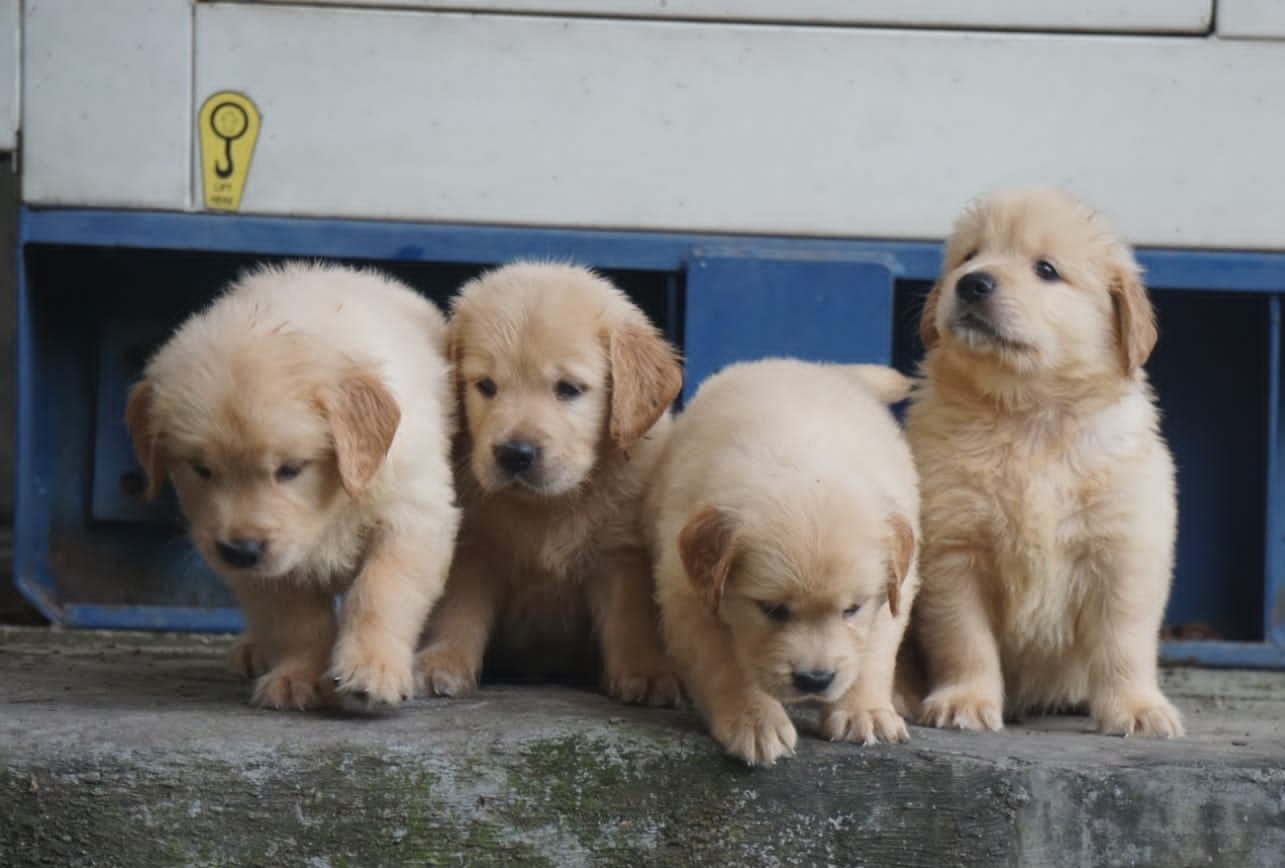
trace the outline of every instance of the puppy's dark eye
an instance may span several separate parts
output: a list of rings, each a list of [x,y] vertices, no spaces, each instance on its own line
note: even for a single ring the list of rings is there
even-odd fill
[[[307,462],[284,463],[278,467],[273,475],[277,482],[288,482],[298,477],[306,466]]]
[[[758,601],[757,605],[765,616],[774,621],[781,622],[787,621],[790,616],[789,608],[783,604],[774,603],[766,601]]]
[[[212,470],[207,466],[199,462],[191,462],[192,469],[197,476],[204,480],[212,479]]]
[[[979,249],[974,248],[965,255],[961,261],[961,264],[966,263],[976,258],[979,252]]]
[[[1034,265],[1034,270],[1037,276],[1042,280],[1046,282],[1054,282],[1060,280],[1060,275],[1055,267],[1048,260],[1040,259]]]
[[[567,401],[573,400],[578,397],[583,393],[583,389],[579,386],[567,380],[559,380],[555,386],[555,394],[560,400]]]
[[[842,614],[844,618],[853,618],[861,609],[861,604],[855,604],[843,610]]]
[[[478,392],[485,397],[490,398],[495,396],[498,390],[494,381],[489,378],[484,378],[476,381],[475,386]]]

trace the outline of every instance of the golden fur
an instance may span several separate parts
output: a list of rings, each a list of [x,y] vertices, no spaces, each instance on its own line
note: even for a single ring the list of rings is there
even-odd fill
[[[797,734],[782,702],[820,701],[820,732],[832,740],[901,741],[907,737],[904,722],[893,706],[894,662],[918,585],[914,557],[919,502],[913,459],[885,403],[904,397],[910,383],[891,369],[868,366],[836,366],[775,359],[730,366],[704,383],[688,409],[678,419],[648,493],[646,512],[656,563],[657,592],[666,643],[688,691],[709,722],[712,735],[728,751],[752,764],[770,764],[793,750]],[[799,681],[817,673],[825,677],[809,689]]]
[[[1183,732],[1179,714],[1160,692],[1156,678],[1158,633],[1171,581],[1176,519],[1174,470],[1142,366],[1157,339],[1152,312],[1133,254],[1094,212],[1059,190],[1028,190],[991,195],[962,215],[947,245],[943,273],[928,299],[920,326],[927,351],[906,424],[923,483],[923,584],[915,619],[931,685],[920,716],[936,726],[999,730],[1005,715],[1087,705],[1098,727],[1106,733],[1172,736]],[[983,273],[992,277],[993,291],[971,304],[962,300]]]
[[[460,538],[445,598],[430,620],[428,642],[418,664],[427,692],[453,696],[475,687],[488,645],[506,650],[509,660],[546,656],[547,668],[582,655],[595,636],[601,651],[604,688],[623,701],[668,705],[680,700],[679,685],[662,653],[651,592],[651,569],[638,524],[640,493],[671,425],[667,409],[682,385],[678,356],[625,294],[588,270],[567,265],[515,263],[467,283],[454,302],[449,334],[465,425],[457,444],[457,481],[463,512]],[[500,458],[515,443],[539,451],[528,468],[514,475]]]
[[[247,675],[259,675],[253,695],[255,705],[305,708],[329,703],[337,690],[369,703],[394,704],[414,692],[413,654],[427,612],[442,591],[457,524],[448,457],[451,423],[444,318],[430,302],[390,278],[335,266],[293,264],[254,271],[240,278],[206,310],[190,318],[154,357],[130,396],[126,419],[153,494],[168,476],[177,491],[196,548],[239,597],[247,628],[233,661]],[[264,546],[255,563],[235,563],[236,545]],[[334,615],[335,595],[347,591],[339,624]]]

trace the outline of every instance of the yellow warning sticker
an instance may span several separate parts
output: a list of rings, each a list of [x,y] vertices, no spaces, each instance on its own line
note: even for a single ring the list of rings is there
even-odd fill
[[[232,91],[222,91],[211,96],[202,104],[198,117],[198,127],[205,208],[213,210],[235,211],[239,208],[260,126],[260,112],[246,95]]]

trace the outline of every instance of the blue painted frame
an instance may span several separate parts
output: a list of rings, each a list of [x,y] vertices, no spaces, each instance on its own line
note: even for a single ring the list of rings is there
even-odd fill
[[[50,502],[48,439],[38,427],[39,382],[32,331],[32,294],[24,250],[32,244],[242,253],[270,256],[324,256],[385,261],[494,264],[521,257],[571,260],[601,268],[670,272],[670,313],[678,314],[677,282],[681,274],[699,286],[690,269],[697,263],[715,264],[734,279],[739,265],[751,260],[829,281],[831,291],[847,278],[824,267],[825,263],[863,267],[862,290],[875,292],[892,281],[932,282],[941,264],[938,242],[752,237],[726,235],[547,229],[101,210],[22,210],[19,220],[18,297],[15,581],[25,596],[49,618],[69,626],[219,631],[237,630],[241,621],[235,610],[115,606],[63,602],[56,599],[48,558]],[[1264,642],[1173,642],[1163,645],[1165,659],[1219,666],[1285,667],[1285,431],[1281,431],[1280,408],[1285,399],[1280,298],[1285,292],[1285,252],[1144,250],[1138,252],[1151,285],[1166,289],[1266,295],[1269,310],[1268,411],[1263,600]],[[689,301],[685,323],[694,363],[689,390],[726,358],[701,358],[700,347],[718,292],[706,300]],[[773,345],[770,329],[755,340]],[[777,322],[784,333],[788,316]]]

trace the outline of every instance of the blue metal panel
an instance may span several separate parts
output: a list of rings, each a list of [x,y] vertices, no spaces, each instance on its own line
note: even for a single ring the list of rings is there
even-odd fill
[[[296,218],[133,212],[23,209],[19,234],[23,243],[79,245],[111,244],[120,247],[238,252],[393,261],[494,264],[525,257],[573,261],[604,269],[635,269],[655,271],[681,271],[694,250],[717,250],[729,256],[744,255],[851,259],[865,257],[892,262],[907,276],[925,278],[934,275],[940,263],[940,244],[933,242],[883,242],[578,230],[557,230]]]
[[[819,361],[866,362],[888,363],[891,359],[893,274],[885,262],[803,258],[767,259],[719,255],[698,255],[688,265],[685,326],[686,372],[685,397],[690,398],[702,380],[731,362],[773,356],[792,356]]]
[[[1266,542],[1263,599],[1263,626],[1267,639],[1276,646],[1285,650],[1285,431],[1282,427],[1281,411],[1285,396],[1285,371],[1281,368],[1285,360],[1282,356],[1282,317],[1280,296],[1273,296],[1269,308],[1270,350],[1268,362],[1269,378],[1268,396],[1269,412],[1267,431]]]
[[[1161,426],[1177,464],[1179,526],[1174,581],[1165,621],[1169,625],[1200,625],[1226,641],[1262,641],[1264,506],[1267,478],[1269,320],[1270,295],[1160,291],[1153,294],[1162,337],[1147,367],[1162,410]]]
[[[318,219],[86,210],[23,210],[20,219],[20,242],[78,245],[108,244],[125,247],[263,253],[267,254],[408,261],[499,263],[519,257],[544,257],[592,263],[595,267],[678,271],[695,249],[719,249],[724,255],[858,258],[864,256],[889,259],[898,278],[933,281],[939,272],[941,245],[935,241],[874,241],[580,230],[559,230]],[[1285,289],[1285,252],[1144,249],[1137,253],[1151,287],[1274,293]]]
[[[940,268],[940,245],[936,242],[768,238],[742,236],[552,230],[214,215],[24,210],[19,223],[17,510],[15,521],[15,575],[22,592],[50,617],[75,626],[232,630],[240,625],[230,597],[184,540],[169,503],[141,510],[121,493],[121,477],[133,467],[118,416],[132,369],[121,363],[122,327],[153,321],[164,331],[199,306],[237,269],[264,258],[307,255],[379,263],[439,301],[479,268],[520,257],[571,260],[609,271],[688,353],[687,394],[725,362],[772,353],[854,361],[886,361],[893,357],[907,370],[919,356],[915,326],[920,296]],[[1178,566],[1168,623],[1208,622],[1228,641],[1165,643],[1164,659],[1206,664],[1285,667],[1285,439],[1278,418],[1285,391],[1279,294],[1285,293],[1285,253],[1142,250],[1138,253],[1155,293],[1163,339],[1150,367],[1179,467],[1181,525]]]
[[[15,506],[13,552],[15,584],[26,599],[39,611],[51,620],[60,620],[62,613],[47,562],[48,541],[49,485],[43,475],[50,465],[41,447],[46,443],[39,429],[35,383],[38,367],[35,361],[35,338],[26,265],[20,249],[17,257],[16,317],[16,344],[17,416],[15,430]]]
[[[107,322],[103,327],[98,354],[97,398],[92,483],[91,518],[103,520],[161,522],[172,522],[176,509],[176,502],[167,486],[161,496],[150,502],[143,500],[145,477],[136,463],[123,417],[128,387],[141,376],[141,369],[149,350],[167,337],[171,327],[147,322],[118,322]]]
[[[1197,665],[1220,668],[1242,668],[1285,669],[1285,648],[1278,644],[1216,641],[1176,641],[1161,643],[1161,662],[1172,665]]]
[[[243,628],[243,620],[237,608],[199,608],[168,606],[121,606],[90,604],[70,604],[63,607],[63,623],[67,626],[94,629],[120,629],[186,632],[240,632]]]

